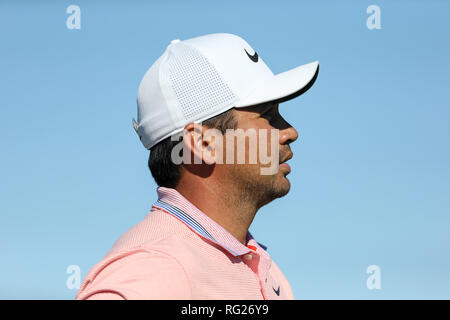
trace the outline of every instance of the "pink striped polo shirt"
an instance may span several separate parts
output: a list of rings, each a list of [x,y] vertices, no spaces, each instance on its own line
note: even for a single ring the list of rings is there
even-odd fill
[[[218,224],[197,208],[174,189],[159,187],[158,192],[158,199],[147,216],[139,223],[127,231],[114,245],[104,258],[88,272],[77,294],[76,299],[184,299],[188,300],[207,299],[222,299],[227,300],[246,299],[294,299],[293,294],[288,281],[266,251],[266,247],[256,241],[248,231],[247,236],[247,245],[244,245]]]

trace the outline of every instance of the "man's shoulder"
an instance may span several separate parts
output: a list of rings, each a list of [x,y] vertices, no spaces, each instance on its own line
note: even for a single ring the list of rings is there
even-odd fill
[[[171,289],[166,293],[170,296],[177,295],[181,298],[187,298],[190,293],[190,287],[186,272],[178,260],[168,253],[163,250],[156,243],[152,246],[141,246],[111,253],[104,258],[91,269],[85,278],[81,286],[77,295],[77,299],[87,299],[93,295],[104,293],[113,293],[125,299],[138,299],[151,297],[153,293],[158,293],[158,297],[163,297],[166,290]],[[164,242],[173,240],[165,239],[161,239],[164,248]]]
[[[85,277],[77,295],[77,299],[86,299],[93,295],[107,292],[113,293],[126,299],[139,299],[140,295],[149,296],[148,290],[153,289],[157,292],[164,292],[163,287],[170,287],[170,283],[177,283],[177,287],[180,297],[185,298],[188,293],[189,284],[183,261],[190,260],[187,256],[191,256],[196,249],[196,241],[201,241],[196,234],[190,231],[187,226],[174,217],[154,208],[143,220],[131,228],[122,235],[103,259],[94,266]]]
[[[190,231],[187,226],[172,215],[165,213],[162,209],[152,208],[151,212],[141,221],[125,232],[115,243],[107,255],[126,250],[138,247],[145,247],[149,248],[159,243],[163,244],[166,242],[176,241],[178,239],[189,238],[191,232]]]

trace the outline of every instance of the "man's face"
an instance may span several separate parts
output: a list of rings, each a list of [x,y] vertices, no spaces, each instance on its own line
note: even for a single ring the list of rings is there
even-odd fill
[[[293,155],[291,150],[289,144],[298,138],[298,133],[279,113],[278,104],[271,102],[249,107],[235,109],[235,116],[238,122],[237,127],[245,132],[252,132],[256,134],[256,143],[249,136],[245,135],[245,163],[237,163],[236,159],[244,149],[238,147],[237,139],[232,135],[226,133],[225,138],[224,147],[225,153],[229,152],[226,146],[230,139],[234,141],[234,154],[235,160],[233,164],[225,164],[227,179],[230,184],[242,190],[243,198],[249,197],[256,198],[261,206],[271,201],[276,198],[281,197],[287,194],[290,188],[290,182],[286,177],[290,172],[290,166],[284,162],[290,159]],[[249,161],[252,153],[257,153],[256,163]],[[271,162],[267,163],[267,158],[264,162],[264,157],[269,158]],[[270,166],[273,170],[268,170]],[[235,135],[239,136],[239,132]]]

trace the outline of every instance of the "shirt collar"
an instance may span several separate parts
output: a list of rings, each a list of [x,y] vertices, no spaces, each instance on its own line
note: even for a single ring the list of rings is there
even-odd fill
[[[223,248],[229,252],[234,256],[239,256],[250,252],[252,250],[240,242],[221,226],[186,199],[177,190],[170,188],[160,187],[157,189],[158,199],[153,205],[153,207],[159,208],[175,217],[187,225],[192,230],[202,237],[210,240]],[[258,246],[265,251],[267,247],[257,242],[254,239],[250,232],[247,232],[247,242],[249,245]]]

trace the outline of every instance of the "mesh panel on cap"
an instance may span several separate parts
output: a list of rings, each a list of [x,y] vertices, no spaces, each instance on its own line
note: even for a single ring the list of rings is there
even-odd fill
[[[169,70],[172,87],[180,105],[183,114],[186,119],[194,119],[198,116],[208,112],[213,112],[222,107],[227,103],[231,103],[235,101],[235,96],[229,87],[223,80],[215,68],[210,64],[208,60],[195,49],[187,45],[182,44],[178,44],[173,56],[169,60]]]

